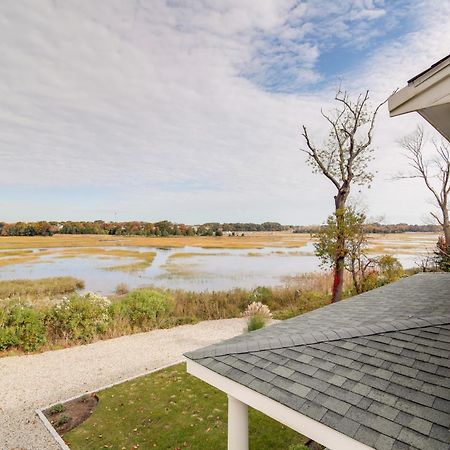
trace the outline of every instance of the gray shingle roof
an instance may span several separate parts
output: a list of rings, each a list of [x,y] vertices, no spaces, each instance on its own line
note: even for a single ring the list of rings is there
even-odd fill
[[[188,358],[228,378],[248,387],[338,431],[379,450],[402,449],[449,449],[450,438],[450,274],[436,273],[432,274],[420,274],[251,333],[186,354]]]

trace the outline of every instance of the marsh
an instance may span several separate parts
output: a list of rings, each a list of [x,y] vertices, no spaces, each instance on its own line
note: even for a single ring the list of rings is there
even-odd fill
[[[301,273],[321,270],[318,259],[314,254],[314,247],[310,235],[279,234],[252,234],[237,238],[184,238],[180,239],[122,238],[108,239],[90,236],[70,236],[45,238],[3,238],[0,242],[0,279],[32,279],[61,276],[71,276],[84,280],[86,289],[104,294],[111,294],[119,283],[125,283],[131,288],[149,285],[166,288],[199,291],[225,290],[237,287],[252,288],[259,285],[274,286],[285,284],[287,279]],[[405,233],[401,235],[371,235],[370,239],[372,255],[388,253],[396,256],[406,268],[415,266],[416,261],[433,248],[437,235],[430,233]]]

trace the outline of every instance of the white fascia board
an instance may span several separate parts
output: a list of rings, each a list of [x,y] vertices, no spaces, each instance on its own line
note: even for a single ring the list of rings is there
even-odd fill
[[[392,117],[430,107],[444,104],[449,102],[450,84],[450,65],[447,65],[438,72],[429,77],[424,81],[418,84],[414,82],[410,83],[405,87],[391,95],[388,100],[388,107],[391,118]]]
[[[191,374],[240,401],[272,418],[303,435],[325,446],[331,450],[374,450],[374,449],[339,432],[298,412],[291,409],[251,389],[225,377],[199,364],[192,360],[187,359],[187,371]]]

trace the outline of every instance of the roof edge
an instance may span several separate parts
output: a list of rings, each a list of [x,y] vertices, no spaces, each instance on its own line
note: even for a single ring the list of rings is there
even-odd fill
[[[433,64],[429,67],[407,81],[408,84],[412,83],[429,72],[432,71],[448,59],[450,64],[450,54],[444,57]]]
[[[450,324],[450,318],[447,316],[428,316],[426,317],[414,317],[400,320],[381,322],[374,324],[357,327],[350,327],[322,332],[315,332],[302,335],[293,333],[271,339],[264,338],[262,345],[257,341],[257,335],[249,342],[240,342],[238,343],[226,341],[184,354],[185,358],[195,361],[210,357],[223,356],[235,354],[249,353],[259,351],[280,349],[314,344],[375,335],[398,331],[402,331],[439,325]]]

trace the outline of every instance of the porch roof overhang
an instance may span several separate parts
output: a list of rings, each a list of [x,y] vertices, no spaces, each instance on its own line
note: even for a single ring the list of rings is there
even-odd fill
[[[189,372],[226,393],[232,398],[256,409],[333,450],[350,449],[362,449],[391,450],[395,448],[438,449],[450,441],[450,383],[448,377],[450,373],[450,274],[442,273],[419,274],[256,331],[186,354]],[[248,449],[244,446],[231,448]]]
[[[448,140],[450,141],[450,54],[423,72],[408,81],[408,85],[390,96],[388,100],[388,106],[391,118],[393,117],[415,111],[417,112]]]
[[[278,402],[249,388],[215,372],[192,360],[187,359],[187,372],[193,375],[230,396],[276,420],[303,435],[321,444],[334,450],[373,450],[373,447],[368,446],[298,412]]]

